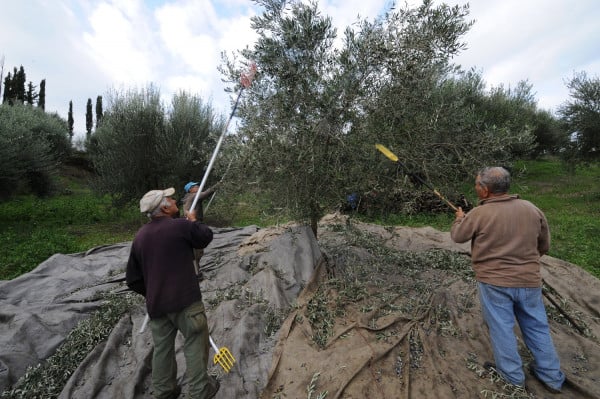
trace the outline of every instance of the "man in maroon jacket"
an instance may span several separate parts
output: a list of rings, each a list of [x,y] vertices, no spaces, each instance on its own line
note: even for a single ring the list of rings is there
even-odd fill
[[[150,222],[141,227],[133,241],[126,271],[126,282],[131,289],[145,296],[154,346],[152,365],[153,396],[158,399],[175,398],[181,393],[176,381],[175,337],[180,330],[185,339],[184,352],[186,360],[186,372],[190,389],[190,398],[213,398],[219,388],[218,381],[210,378],[207,372],[209,341],[208,327],[197,277],[193,266],[194,248],[204,248],[212,241],[213,233],[206,225],[196,221],[195,211],[190,212],[186,218],[173,218],[179,211],[175,200],[171,197],[175,191],[172,187],[164,190],[151,190],[140,201],[140,210],[150,218]]]

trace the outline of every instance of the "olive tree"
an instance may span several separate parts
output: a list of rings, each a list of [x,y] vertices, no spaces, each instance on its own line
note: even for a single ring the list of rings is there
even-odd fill
[[[508,164],[517,156],[530,153],[534,145],[533,127],[531,123],[535,108],[528,83],[522,82],[513,91],[499,87],[486,92],[485,82],[476,70],[464,71],[450,61],[465,47],[461,39],[471,26],[467,20],[468,6],[433,6],[431,1],[424,1],[420,7],[399,9],[389,13],[382,19],[367,27],[372,33],[368,45],[373,53],[372,59],[379,62],[377,68],[380,77],[375,86],[373,95],[365,100],[365,117],[359,126],[361,140],[382,143],[392,149],[409,170],[444,190],[457,194],[464,179],[486,164]],[[380,186],[410,186],[402,173],[373,175]],[[381,176],[393,179],[389,182],[381,181]]]
[[[572,149],[574,156],[583,161],[596,161],[600,160],[600,77],[588,77],[587,73],[583,72],[579,72],[566,84],[570,91],[570,100],[567,101],[560,107],[558,112],[561,118],[571,132],[575,133],[575,139],[572,143]]]
[[[68,132],[67,123],[56,114],[47,114],[40,109],[19,104],[9,107],[8,103],[0,105],[0,194],[3,199],[15,193],[22,192],[26,193],[31,192],[39,196],[49,195],[53,189],[53,178],[56,174],[59,166],[71,152]]]
[[[330,19],[320,13],[315,3],[289,2],[282,0],[258,0],[258,4],[264,8],[264,12],[252,19],[253,28],[258,34],[258,39],[254,46],[241,53],[244,63],[255,61],[259,67],[255,82],[247,93],[239,114],[242,120],[239,132],[243,142],[243,161],[237,162],[239,177],[257,184],[264,191],[269,193],[274,205],[284,207],[298,220],[309,222],[316,236],[317,222],[330,205],[341,198],[339,181],[343,180],[343,164],[347,150],[344,145],[345,125],[347,110],[344,106],[346,95],[340,81],[339,53],[334,46],[336,31]],[[232,61],[228,60],[225,69],[233,80],[239,73]]]
[[[241,114],[243,122],[240,132],[244,139],[248,161],[262,187],[268,189],[277,204],[292,210],[297,218],[309,220],[315,233],[318,219],[352,192],[365,192],[385,183],[394,186],[394,181],[382,182],[381,177],[392,167],[377,157],[374,144],[380,142],[399,150],[401,155],[428,172],[438,154],[451,152],[462,143],[452,141],[454,132],[446,129],[451,123],[452,112],[447,109],[449,101],[454,109],[463,105],[445,82],[449,73],[454,71],[448,61],[464,47],[460,39],[472,24],[463,20],[468,13],[468,7],[433,6],[431,0],[414,9],[391,7],[387,13],[373,22],[360,21],[353,27],[348,27],[339,41],[329,18],[321,15],[316,4],[275,0],[258,1],[266,10],[252,21],[259,38],[255,46],[239,53],[244,61],[255,60],[260,67],[257,81],[243,105]],[[437,170],[443,171],[447,163],[439,163]]]
[[[242,103],[240,137],[244,168],[237,175],[258,185],[270,195],[276,205],[291,210],[297,219],[309,221],[315,233],[318,219],[345,199],[349,193],[386,195],[395,200],[395,191],[405,188],[410,193],[405,198],[422,189],[409,184],[402,169],[376,152],[375,143],[381,143],[393,150],[411,171],[445,189],[457,192],[465,178],[485,164],[507,164],[516,156],[528,154],[535,144],[533,116],[535,105],[527,82],[520,83],[515,89],[494,88],[488,92],[479,72],[462,70],[451,62],[465,47],[462,38],[472,25],[468,20],[469,6],[434,5],[431,0],[426,0],[418,7],[390,7],[386,13],[373,21],[361,20],[344,31],[343,37],[338,37],[329,18],[320,14],[316,3],[276,0],[259,0],[264,12],[253,19],[253,27],[258,34],[258,40],[253,46],[236,54],[239,58],[225,59],[224,73],[232,80],[239,76],[240,70],[252,60],[257,62],[260,70],[256,81]]]
[[[124,204],[138,199],[148,190],[174,186],[178,192],[187,179],[196,178],[203,172],[202,165],[206,165],[213,146],[215,136],[219,134],[222,126],[222,118],[215,116],[211,106],[202,102],[200,98],[182,92],[174,96],[170,107],[166,107],[162,102],[159,90],[151,85],[143,89],[109,93],[108,106],[102,117],[102,122],[90,139],[87,146],[97,175],[95,187],[101,193],[111,194],[117,204]]]

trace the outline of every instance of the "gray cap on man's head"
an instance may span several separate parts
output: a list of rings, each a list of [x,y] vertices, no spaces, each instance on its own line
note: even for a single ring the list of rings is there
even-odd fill
[[[151,212],[159,206],[163,199],[163,198],[171,196],[175,193],[175,189],[171,187],[163,190],[152,190],[148,192],[144,195],[140,201],[140,211],[143,213]]]

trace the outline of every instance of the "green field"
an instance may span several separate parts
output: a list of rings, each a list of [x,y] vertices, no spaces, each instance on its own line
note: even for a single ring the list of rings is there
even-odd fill
[[[600,165],[597,164],[586,168],[578,168],[574,174],[569,173],[560,163],[544,160],[532,162],[521,162],[517,165],[522,171],[514,180],[512,192],[521,194],[522,198],[532,201],[545,212],[550,226],[552,237],[552,245],[549,255],[577,264],[600,278]]]
[[[40,199],[30,196],[19,197],[0,204],[0,279],[10,279],[29,271],[54,254],[83,252],[93,247],[131,240],[137,230],[146,220],[134,205],[126,209],[112,208],[110,198],[93,196],[84,176],[79,176],[71,170],[64,174],[59,183],[61,194],[47,199]],[[600,165],[579,169],[573,174],[566,170],[560,162],[552,160],[520,161],[514,169],[512,191],[533,202],[547,215],[552,235],[552,247],[549,255],[577,264],[600,278],[600,247],[597,242],[600,235]],[[225,210],[219,203],[219,197],[215,201],[206,221],[223,220],[234,226],[254,224],[264,226],[279,222],[285,222],[285,215],[267,212],[254,194],[252,200],[236,202],[237,206],[234,211],[228,205],[226,218],[219,215]],[[410,216],[388,215],[383,219],[360,219],[369,222],[391,225],[421,226],[429,225],[444,231],[448,230],[454,217],[452,212],[444,214]],[[475,201],[474,193],[470,193],[470,200]]]

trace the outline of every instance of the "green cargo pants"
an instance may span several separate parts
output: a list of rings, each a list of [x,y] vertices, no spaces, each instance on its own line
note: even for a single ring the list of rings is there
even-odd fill
[[[189,398],[207,398],[213,389],[207,370],[209,348],[208,327],[203,302],[199,301],[178,312],[169,314],[164,317],[151,319],[149,323],[154,343],[154,349],[152,363],[152,382],[155,399],[166,399],[172,397],[177,387],[176,377],[177,369],[175,354],[175,340],[177,331],[181,331],[184,338],[184,353],[186,361],[186,373],[189,386]]]

